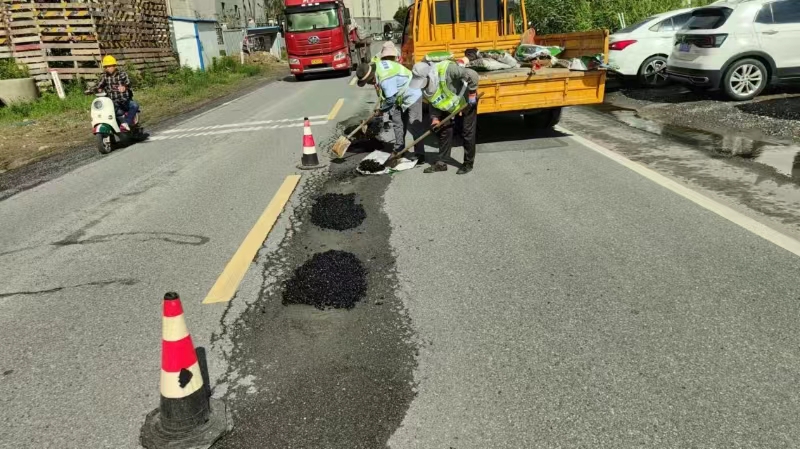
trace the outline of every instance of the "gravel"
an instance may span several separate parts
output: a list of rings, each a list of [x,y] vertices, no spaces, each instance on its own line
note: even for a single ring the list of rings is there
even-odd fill
[[[360,163],[358,168],[362,171],[369,173],[376,173],[385,170],[385,167],[381,164],[373,160],[364,160]]]
[[[336,194],[330,193],[318,197],[311,210],[311,222],[316,225],[322,228],[341,231],[355,228],[361,225],[366,217],[366,213],[362,205],[356,203],[356,194]]]
[[[294,271],[294,276],[285,283],[283,294],[283,304],[302,304],[311,305],[321,310],[328,308],[345,309],[350,309],[365,296],[367,290],[366,271],[357,256],[352,253],[334,250],[318,253]]]

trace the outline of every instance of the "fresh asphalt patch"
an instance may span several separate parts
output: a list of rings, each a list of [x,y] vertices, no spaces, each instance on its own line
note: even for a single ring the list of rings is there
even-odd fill
[[[383,196],[391,180],[389,176],[360,176],[354,171],[360,158],[351,156],[341,163],[331,165],[327,174],[315,176],[306,186],[290,219],[290,228],[278,250],[265,256],[261,295],[228,330],[234,345],[226,377],[231,384],[225,397],[234,414],[234,429],[213,448],[382,448],[400,425],[415,394],[413,376],[416,348],[402,301],[396,294],[395,260],[388,238],[392,228],[383,208]],[[351,283],[361,264],[364,273],[356,277],[355,294],[365,287],[362,298],[349,309],[327,308],[323,310],[304,304],[284,304],[288,286],[301,270],[304,279],[323,291],[322,296],[335,294],[336,285],[325,292],[325,279]],[[314,200],[325,194],[357,195],[365,212],[365,219],[358,228],[341,231],[320,228],[310,221]],[[329,149],[331,141],[319,147]]]
[[[381,164],[374,160],[364,160],[359,164],[358,168],[362,171],[368,173],[375,173],[384,171],[385,167]]]
[[[283,297],[283,304],[302,304],[311,305],[321,310],[328,308],[337,308],[352,309],[364,296],[367,290],[366,271],[356,255],[345,251],[331,250],[326,252],[316,254],[307,262],[295,270],[293,277],[286,282]]]
[[[321,228],[341,231],[355,228],[361,225],[366,217],[366,213],[362,205],[356,203],[356,193],[346,194],[327,193],[317,198],[312,207],[311,214],[311,222]]]

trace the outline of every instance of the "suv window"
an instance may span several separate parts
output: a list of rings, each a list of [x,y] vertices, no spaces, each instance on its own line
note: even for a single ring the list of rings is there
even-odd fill
[[[673,17],[672,19],[675,30],[678,30],[682,28],[689,20],[692,16],[692,14],[690,13],[685,13]]]
[[[692,18],[687,23],[685,28],[691,30],[699,30],[716,29],[722,26],[726,22],[732,11],[732,9],[724,7],[718,7],[716,8],[703,8],[695,10],[692,14]]]
[[[783,0],[772,3],[772,10],[775,23],[779,24],[800,23],[800,0]]]
[[[772,4],[768,3],[768,4],[763,5],[756,18],[755,22],[763,24],[774,24],[773,19]]]

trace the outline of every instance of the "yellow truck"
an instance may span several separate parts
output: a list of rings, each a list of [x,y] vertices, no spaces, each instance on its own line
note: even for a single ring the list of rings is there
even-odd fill
[[[409,67],[422,60],[430,52],[449,51],[457,58],[464,56],[465,50],[472,48],[505,50],[513,55],[520,42],[528,20],[523,3],[518,0],[416,0],[409,10],[403,32],[401,52],[403,64]],[[571,71],[565,68],[542,68],[533,72],[529,66],[520,68],[480,73],[479,92],[483,93],[478,114],[517,112],[524,115],[526,124],[539,128],[549,128],[558,124],[563,106],[596,104],[604,101],[606,70],[582,71]],[[564,47],[561,59],[601,54],[608,60],[608,30],[599,30],[553,35],[535,36],[536,45]]]

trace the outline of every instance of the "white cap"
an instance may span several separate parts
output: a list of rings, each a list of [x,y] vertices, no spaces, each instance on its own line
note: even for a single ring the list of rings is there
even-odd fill
[[[412,68],[412,73],[413,77],[410,83],[409,87],[411,88],[418,89],[424,87],[429,76],[432,70],[432,66],[425,62],[420,62],[415,64]]]
[[[382,45],[382,49],[380,54],[381,58],[386,57],[398,57],[398,52],[393,42],[387,41]]]

